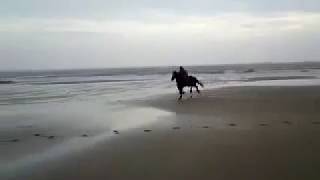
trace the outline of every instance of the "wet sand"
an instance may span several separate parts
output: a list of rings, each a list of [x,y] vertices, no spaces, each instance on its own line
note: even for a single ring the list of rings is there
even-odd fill
[[[193,98],[186,98],[181,102],[176,101],[177,95],[173,94],[139,101],[129,102],[129,106],[144,108],[154,107],[171,113],[159,117],[157,121],[138,127],[123,131],[116,129],[104,136],[97,142],[80,151],[72,149],[69,153],[61,157],[56,157],[24,169],[8,172],[10,179],[149,179],[269,179],[320,179],[320,87],[314,86],[312,87],[231,87],[204,91]],[[77,143],[82,143],[95,140],[90,137],[82,137]],[[131,118],[144,118],[143,113],[138,117]]]

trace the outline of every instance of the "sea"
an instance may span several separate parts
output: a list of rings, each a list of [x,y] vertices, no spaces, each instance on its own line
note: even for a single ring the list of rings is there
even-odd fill
[[[0,106],[6,106],[26,104],[78,101],[97,99],[102,99],[108,102],[153,96],[159,94],[172,93],[176,93],[175,82],[170,81],[172,71],[178,70],[178,67],[154,67],[132,68],[116,68],[94,69],[60,70],[50,70],[42,71],[38,70],[30,71],[4,71],[0,72]],[[319,85],[320,71],[320,63],[310,62],[302,63],[289,63],[275,64],[273,63],[253,64],[191,66],[185,66],[189,74],[195,76],[204,83],[206,89],[228,86],[267,85]]]

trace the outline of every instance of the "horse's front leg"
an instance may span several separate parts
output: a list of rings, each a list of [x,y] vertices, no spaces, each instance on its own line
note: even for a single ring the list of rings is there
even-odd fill
[[[192,99],[192,85],[190,88],[190,92],[191,96],[190,96]]]
[[[183,88],[177,88],[179,89],[179,93],[180,95],[178,99],[179,100],[183,99],[182,98],[183,93],[184,95]]]

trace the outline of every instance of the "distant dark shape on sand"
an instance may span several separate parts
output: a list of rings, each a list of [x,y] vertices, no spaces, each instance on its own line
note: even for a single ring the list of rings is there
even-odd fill
[[[33,136],[40,137],[45,137],[49,139],[53,139],[56,137],[52,135],[49,136],[45,135],[38,134],[40,133],[36,133],[32,135],[35,135]]]
[[[242,72],[245,73],[252,73],[256,71],[252,68],[251,68],[249,69],[248,69]]]
[[[6,143],[9,142],[17,142],[21,140],[18,139],[11,139],[7,140],[0,140],[0,142]]]
[[[48,136],[48,139],[54,139],[56,137],[54,136]]]
[[[287,121],[283,121],[284,124],[291,125],[292,123],[293,122]]]
[[[14,82],[14,81],[0,80],[0,84],[13,84]]]

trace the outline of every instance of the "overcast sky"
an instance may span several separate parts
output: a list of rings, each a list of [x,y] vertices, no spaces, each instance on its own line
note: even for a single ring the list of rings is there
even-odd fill
[[[179,65],[243,63],[258,62],[316,61],[320,61],[320,0],[314,0],[194,0],[24,0],[0,0],[0,70],[23,69],[60,69],[131,66]]]

